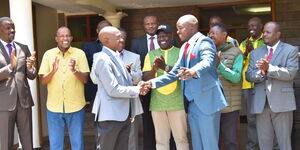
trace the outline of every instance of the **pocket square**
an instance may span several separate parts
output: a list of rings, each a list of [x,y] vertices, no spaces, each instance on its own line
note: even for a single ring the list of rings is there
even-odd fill
[[[192,53],[190,55],[190,60],[194,59],[196,55]]]

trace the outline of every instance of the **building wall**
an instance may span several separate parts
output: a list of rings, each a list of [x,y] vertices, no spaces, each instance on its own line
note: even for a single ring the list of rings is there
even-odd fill
[[[178,7],[160,8],[140,9],[125,10],[124,12],[128,14],[128,16],[123,18],[121,21],[121,27],[126,29],[128,34],[128,38],[126,45],[127,48],[130,48],[130,41],[134,38],[144,35],[143,22],[143,20],[144,16],[149,15],[149,14],[157,16],[160,24],[167,24],[171,26],[174,32],[175,38],[178,39],[176,32],[175,34],[176,28],[176,23],[180,16],[187,14],[192,14],[197,15],[197,13],[196,8],[195,10],[193,6],[187,6],[183,7]]]
[[[286,42],[288,43],[299,47],[300,45],[300,9],[299,4],[300,6],[300,1],[298,0],[277,0],[276,3],[276,20],[281,26],[281,33],[282,41]],[[294,113],[294,124],[292,133],[292,137],[293,149],[298,150],[296,149],[300,149],[300,142],[299,144],[300,138],[300,77],[299,70],[294,81],[294,87],[296,99],[297,109]]]
[[[42,60],[42,57],[46,50],[50,49],[56,46],[55,37],[56,32],[58,24],[58,20],[57,13],[56,9],[53,9],[42,5],[36,4],[33,5],[34,10],[35,32],[35,45],[37,53],[37,56],[39,67]],[[46,103],[47,93],[46,86],[39,83],[39,87],[40,109],[41,113],[40,114],[41,116],[42,136],[47,136],[48,134],[46,112]]]
[[[282,35],[281,36],[283,41],[284,41],[293,45],[300,46],[300,9],[299,4],[300,6],[300,1],[298,0],[277,0],[276,3],[276,20],[281,26]]]

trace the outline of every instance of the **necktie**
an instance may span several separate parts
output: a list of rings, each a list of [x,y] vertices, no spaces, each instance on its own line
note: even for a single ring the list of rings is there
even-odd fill
[[[10,56],[12,51],[13,47],[12,49],[12,44],[9,43],[6,45],[9,51],[9,54]]]
[[[267,57],[267,60],[270,61],[273,55],[273,50],[274,49],[270,48],[269,53]]]
[[[184,48],[184,59],[187,59],[187,54],[188,48],[190,45],[191,44],[187,43]]]
[[[154,41],[152,40],[154,40],[154,36],[151,36],[150,39],[150,48],[149,46],[150,50],[149,48],[150,51],[155,49]]]
[[[123,61],[124,51],[123,50],[119,52],[121,54],[119,55],[122,61]]]

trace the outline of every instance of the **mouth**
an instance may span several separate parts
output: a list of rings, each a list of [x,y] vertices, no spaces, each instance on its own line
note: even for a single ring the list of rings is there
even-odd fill
[[[250,34],[252,35],[256,32],[254,30],[250,30]]]
[[[63,41],[63,44],[69,44],[69,42],[67,41]]]
[[[159,43],[163,44],[166,44],[168,42],[165,41],[163,41]]]

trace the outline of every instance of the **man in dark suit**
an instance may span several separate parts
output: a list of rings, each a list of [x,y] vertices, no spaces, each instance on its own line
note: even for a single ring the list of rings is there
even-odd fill
[[[298,63],[299,59],[297,54],[299,49],[286,43],[280,41],[280,34],[281,36],[280,26],[275,22],[269,22],[264,26],[263,35],[264,45],[250,52],[250,63],[246,73],[246,77],[249,82],[254,82],[254,87],[251,91],[251,97],[250,113],[256,115],[256,123],[259,146],[261,150],[273,150],[273,141],[275,135],[281,150],[291,150],[291,136],[293,121],[293,112],[296,108],[296,105],[293,86],[293,81],[299,68]]]
[[[0,108],[0,150],[9,150],[13,149],[14,133],[14,128],[16,123],[18,129],[20,141],[22,145],[23,150],[33,150],[32,131],[32,106],[34,105],[29,86],[27,78],[32,79],[36,78],[36,70],[34,66],[35,62],[35,57],[33,53],[32,57],[27,46],[14,41],[15,31],[15,27],[13,22],[10,18],[6,17],[2,17],[0,20],[0,88],[0,95],[1,99]]]
[[[103,45],[99,39],[97,39],[97,40],[89,42],[83,43],[82,48],[82,49],[85,53],[88,63],[90,71],[91,70],[93,62],[94,54],[100,52],[102,49]],[[84,91],[85,99],[90,102],[90,106],[92,109],[97,89],[97,85],[95,85],[92,81],[90,77],[88,77],[88,81],[84,86]],[[103,20],[99,22],[96,29],[97,37],[102,28],[103,28],[107,26],[112,26],[112,25],[109,21],[105,20]],[[100,132],[94,132],[96,133],[95,138],[96,144],[98,144],[99,139],[100,135],[98,133]],[[95,121],[94,125],[97,131],[98,131],[98,127],[96,122]],[[97,146],[95,147],[99,147],[99,145],[95,145]]]
[[[131,46],[131,50],[135,53],[140,55],[141,65],[142,69],[143,68],[144,62],[145,57],[148,52],[149,51],[154,50],[159,48],[159,46],[157,42],[157,37],[156,33],[159,23],[157,16],[149,15],[144,17],[143,22],[144,32],[145,30],[146,34],[142,36],[132,40]],[[144,137],[143,141],[144,150],[155,150],[155,133],[151,113],[149,110],[150,100],[150,93],[148,93],[148,94],[142,97],[141,96],[143,109],[144,110],[144,114],[142,115],[143,119],[143,133]]]

